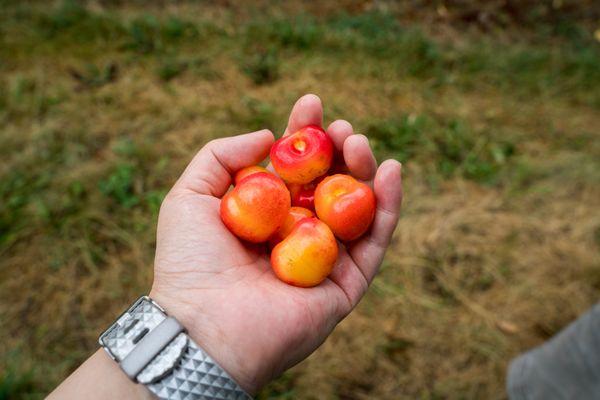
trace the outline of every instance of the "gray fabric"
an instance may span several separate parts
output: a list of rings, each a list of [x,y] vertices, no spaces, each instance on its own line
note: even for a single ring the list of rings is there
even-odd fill
[[[510,400],[559,400],[600,399],[600,304],[596,304],[593,308],[567,327],[546,343],[523,354],[513,360],[509,368],[507,380],[507,389]]]

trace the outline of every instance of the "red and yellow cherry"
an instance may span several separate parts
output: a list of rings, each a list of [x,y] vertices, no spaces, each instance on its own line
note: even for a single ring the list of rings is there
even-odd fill
[[[315,191],[315,208],[318,218],[327,224],[338,238],[344,241],[350,241],[358,238],[368,230],[374,218],[376,207],[376,198],[370,187],[348,175],[338,174],[325,178],[317,187]]]
[[[265,242],[282,226],[290,208],[290,195],[283,181],[271,173],[258,172],[244,178],[229,192],[222,198],[220,208],[221,219],[230,231],[240,238],[255,243]]]
[[[306,184],[286,184],[289,190],[291,195],[292,206],[302,207],[314,211],[314,194],[317,184],[325,178],[325,176],[321,176],[310,182]]]
[[[295,226],[297,222],[305,218],[315,217],[312,211],[305,208],[299,207],[291,207],[282,225],[278,230],[269,240],[271,247],[273,247],[286,238],[291,232]]]
[[[274,248],[271,254],[271,265],[277,277],[288,284],[301,287],[310,287],[318,285],[330,274],[336,262],[338,254],[338,245],[332,232],[326,224],[316,218],[304,218],[297,223],[289,235]]]
[[[331,165],[333,157],[333,143],[331,139],[323,129],[314,125],[309,125],[295,132],[276,141],[271,148],[270,155],[271,161],[274,168],[278,175],[287,183],[304,184],[308,183],[327,172]]]
[[[256,166],[252,166],[246,167],[236,172],[235,176],[234,177],[234,185],[236,185],[244,178],[256,173],[261,172],[266,173],[270,173],[267,169],[261,166],[255,165]]]

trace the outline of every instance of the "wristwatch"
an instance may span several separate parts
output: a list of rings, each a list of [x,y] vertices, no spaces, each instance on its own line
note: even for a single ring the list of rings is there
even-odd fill
[[[185,333],[185,329],[175,318],[171,317],[155,302],[147,296],[142,296],[117,319],[99,338],[99,342],[113,360],[117,362],[128,377],[137,383],[143,384],[160,399],[192,400],[201,399],[246,400],[251,398],[214,360]]]

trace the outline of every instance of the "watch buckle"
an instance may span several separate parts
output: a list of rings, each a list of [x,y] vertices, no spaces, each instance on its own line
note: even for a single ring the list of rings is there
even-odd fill
[[[166,316],[165,310],[147,295],[144,295],[140,297],[126,310],[99,336],[98,341],[99,345],[104,349],[111,359],[118,362],[117,357],[111,352],[110,348],[106,345],[105,340],[106,336],[114,329],[122,328],[131,317],[131,312],[138,306],[143,302],[149,302]]]

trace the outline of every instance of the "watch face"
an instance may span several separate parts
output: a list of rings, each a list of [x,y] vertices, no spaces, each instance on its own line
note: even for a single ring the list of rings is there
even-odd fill
[[[165,311],[147,296],[142,296],[111,325],[99,338],[99,344],[106,350],[110,357],[117,361],[122,361],[144,336],[166,318]]]

